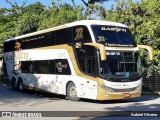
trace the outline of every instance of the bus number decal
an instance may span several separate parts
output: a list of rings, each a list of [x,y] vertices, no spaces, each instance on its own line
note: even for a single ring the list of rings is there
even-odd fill
[[[103,36],[98,36],[98,42],[105,42],[105,37]]]
[[[78,28],[75,30],[76,36],[74,40],[83,39],[83,28],[81,27],[79,28]]]
[[[65,57],[65,52],[63,53],[59,53],[59,57],[61,58]]]
[[[65,64],[60,63],[62,62],[58,62],[56,65],[56,66],[58,70],[58,72],[62,72],[63,70],[63,68],[67,68],[67,65]]]

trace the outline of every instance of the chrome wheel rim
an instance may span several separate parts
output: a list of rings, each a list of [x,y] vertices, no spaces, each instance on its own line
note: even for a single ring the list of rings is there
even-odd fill
[[[74,87],[73,85],[70,89],[70,96],[75,97],[77,97],[77,93],[75,85]]]

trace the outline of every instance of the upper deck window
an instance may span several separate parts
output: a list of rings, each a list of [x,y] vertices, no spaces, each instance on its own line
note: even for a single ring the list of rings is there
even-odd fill
[[[96,42],[104,44],[105,46],[118,47],[135,47],[136,45],[136,43],[131,34],[131,33],[128,28],[115,26],[99,25],[92,25],[91,27],[93,31],[95,38]]]
[[[15,51],[15,46],[16,40],[12,40],[10,41],[4,42],[4,52],[8,52]]]
[[[73,29],[73,42],[92,42],[92,40],[90,34],[90,33],[87,27],[83,25],[77,25],[79,26],[74,26]]]

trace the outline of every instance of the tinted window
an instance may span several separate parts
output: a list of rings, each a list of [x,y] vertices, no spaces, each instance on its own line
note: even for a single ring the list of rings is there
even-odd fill
[[[45,60],[43,61],[36,61],[36,63],[37,73],[42,74],[55,74],[55,60]]]
[[[30,73],[45,74],[55,74],[55,60],[40,60],[38,61],[22,61],[22,64],[21,69],[23,73]]]
[[[32,64],[31,61],[22,61],[21,65],[21,69],[22,73],[29,73],[33,70],[30,70],[30,65]]]
[[[15,50],[15,42],[17,41],[14,40],[10,40],[12,41],[4,42],[4,52],[10,52]]]
[[[59,74],[70,75],[71,73],[69,65],[67,60],[65,59],[61,60],[60,59],[56,60],[47,60],[31,61],[22,61],[22,65],[21,67],[22,73],[30,73],[45,74]]]
[[[86,59],[84,57],[80,58],[79,56],[78,61],[79,65],[81,70],[86,73],[86,66],[85,68],[86,63]]]
[[[36,35],[38,36],[33,36],[29,38],[30,48],[37,48],[42,46],[41,40],[45,37],[42,35]]]
[[[87,60],[87,64],[86,69],[87,73],[92,74],[96,74],[96,61],[94,57],[89,58]]]
[[[62,74],[67,75],[71,75],[71,72],[70,67],[68,63],[68,60],[64,59],[57,59],[56,62],[56,74]]]
[[[96,56],[95,52],[95,48],[91,46],[82,46],[81,48],[77,49],[76,50],[78,58],[81,57],[95,57]]]
[[[42,39],[42,45],[43,47],[53,45],[55,44],[55,32],[52,32],[44,34],[45,37]]]
[[[73,42],[72,41],[72,29],[70,28],[65,28],[67,29],[63,29],[56,31],[56,42],[57,46],[59,44],[65,44]]]
[[[85,26],[77,26],[73,27],[73,41],[76,42],[84,41],[85,42],[92,42],[90,34],[88,28]]]
[[[139,57],[139,53],[137,52],[127,52],[111,51],[107,51],[107,60],[100,63],[101,69],[102,69],[100,73],[101,73],[101,75],[105,76],[122,77],[136,77],[140,76],[140,72],[141,72],[139,68],[140,64]]]
[[[21,44],[22,50],[27,49],[31,48],[30,47],[30,41],[28,39],[30,38],[23,38],[25,39],[18,40]]]
[[[82,48],[78,49],[76,49],[77,57],[77,58],[79,65],[80,68],[84,73],[89,74],[96,75],[96,68],[97,70],[96,65],[97,65],[96,60],[96,53],[95,55],[96,51],[95,48],[90,46],[83,46]]]
[[[132,36],[132,35],[128,28],[124,27],[113,26],[97,25],[93,25],[92,27],[91,25],[95,38],[96,42],[102,43],[103,44],[107,46],[112,46],[127,47],[131,47],[136,46],[136,43]]]

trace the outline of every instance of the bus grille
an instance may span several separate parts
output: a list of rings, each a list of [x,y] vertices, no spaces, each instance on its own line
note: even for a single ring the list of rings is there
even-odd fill
[[[136,86],[135,88],[123,89],[114,89],[114,92],[128,92],[135,91],[136,90]]]

